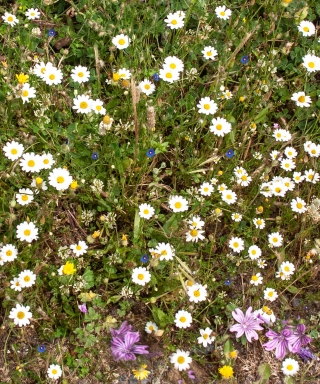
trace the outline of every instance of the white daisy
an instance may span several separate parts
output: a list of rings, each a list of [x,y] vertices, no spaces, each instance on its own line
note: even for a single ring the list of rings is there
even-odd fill
[[[224,99],[228,100],[232,98],[233,96],[231,92],[227,89],[222,93],[221,99]]]
[[[293,175],[293,181],[297,184],[301,183],[305,178],[305,176],[303,176],[302,177],[301,172],[294,172]]]
[[[7,12],[5,12],[5,13],[2,17],[2,18],[6,24],[10,24],[8,25],[13,26],[18,23],[19,23],[19,21],[16,17],[16,16]]]
[[[271,160],[277,160],[279,155],[280,155],[280,152],[276,150],[272,150],[274,151],[271,151],[270,156]]]
[[[95,99],[97,100],[92,100],[92,104],[91,107],[94,113],[97,114],[104,115],[106,114],[106,110],[103,105],[103,101],[99,100],[101,99]]]
[[[30,270],[25,270],[19,273],[18,278],[20,282],[21,287],[24,288],[30,287],[35,284],[36,279],[36,275]]]
[[[286,147],[284,151],[284,154],[290,159],[296,158],[297,156],[297,150],[296,152],[295,148],[291,147]]]
[[[288,189],[283,182],[284,181],[275,181],[271,183],[269,183],[269,185],[271,192],[274,196],[284,197]]]
[[[186,199],[181,196],[171,196],[168,202],[170,207],[174,213],[187,211],[188,209],[188,202]]]
[[[145,330],[148,334],[151,334],[152,332],[156,332],[158,331],[158,327],[154,322],[150,321],[146,323]]]
[[[47,65],[46,70],[43,76],[43,79],[47,85],[51,86],[52,85],[57,85],[61,83],[62,82],[63,74],[61,70],[53,66],[48,66]]]
[[[91,112],[92,108],[93,101],[89,96],[85,95],[78,95],[77,97],[73,99],[73,106],[72,108],[78,113],[86,114],[90,112]]]
[[[294,274],[295,268],[294,264],[288,261],[283,261],[280,266],[280,270],[284,275],[289,276],[293,274]]]
[[[136,267],[138,268],[134,268],[132,272],[132,281],[137,284],[143,286],[149,282],[150,282],[151,278],[151,275],[149,271],[144,267]]]
[[[169,261],[169,260],[173,260],[173,256],[175,255],[175,252],[172,246],[168,243],[159,243],[153,251],[154,251],[154,253],[160,256],[160,261],[164,260]],[[150,251],[151,253],[151,250]]]
[[[184,64],[182,61],[182,60],[175,56],[167,56],[164,61],[163,68],[168,68],[173,71],[182,72],[184,68]]]
[[[26,205],[30,204],[33,200],[34,199],[32,190],[28,188],[24,189],[19,189],[19,192],[16,196],[17,203],[23,206]]]
[[[264,269],[267,265],[266,261],[262,259],[258,259],[257,262],[257,266],[262,269]]]
[[[149,79],[144,79],[143,81],[139,83],[138,88],[139,86],[140,91],[148,96],[152,94],[155,90],[155,85],[148,80]]]
[[[223,191],[228,190],[228,188],[226,184],[223,183],[217,186],[217,188],[218,192],[222,193]]]
[[[285,142],[291,140],[292,136],[287,130],[283,129],[275,129],[273,133],[273,137],[274,137],[276,141],[283,142]]]
[[[35,8],[31,8],[29,9],[25,12],[25,16],[29,19],[27,20],[34,20],[40,18],[40,13],[37,8],[33,9]]]
[[[305,170],[305,176],[304,176],[306,181],[311,183],[315,184],[319,181],[320,177],[318,173],[311,169],[307,170]]]
[[[236,222],[240,222],[242,219],[242,215],[238,213],[233,213],[231,216],[232,220]]]
[[[320,70],[320,58],[314,55],[308,54],[302,58],[303,60],[303,61],[302,65],[306,68],[308,72],[314,72]]]
[[[272,302],[276,300],[278,296],[277,291],[276,293],[275,289],[271,288],[266,288],[264,291],[264,299]]]
[[[70,245],[70,248],[77,257],[82,255],[86,253],[87,253],[88,246],[87,245],[84,241],[78,241],[78,244],[74,244]]]
[[[281,234],[278,232],[274,232],[268,235],[268,241],[270,246],[275,247],[279,247],[281,246],[283,242],[283,238]]]
[[[226,119],[218,117],[219,118],[213,118],[209,127],[210,132],[211,132],[220,137],[222,137],[231,132],[232,127],[231,125]]]
[[[251,260],[254,260],[259,259],[262,253],[261,249],[256,245],[251,245],[248,250],[248,254]]]
[[[229,241],[229,246],[234,252],[239,253],[243,250],[244,250],[244,243],[243,239],[242,239],[238,237],[232,237]]]
[[[210,46],[206,46],[202,51],[203,57],[208,60],[214,60],[215,58],[218,54],[217,50],[214,47]]]
[[[220,18],[224,20],[226,20],[230,18],[231,14],[232,13],[230,9],[227,9],[225,5],[220,6],[216,7],[215,12],[218,18]]]
[[[205,98],[201,98],[201,99],[197,105],[198,109],[198,112],[207,115],[213,114],[217,111],[218,107],[216,103],[208,97],[203,97]]]
[[[29,243],[30,243],[34,240],[38,240],[38,229],[33,222],[29,222],[25,221],[24,222],[19,224],[16,229],[16,237],[21,241],[25,241]]]
[[[305,95],[305,92],[297,92],[292,95],[291,100],[295,101],[297,106],[302,107],[310,107],[312,101],[310,96]]]
[[[212,184],[208,183],[209,182],[205,182],[200,186],[199,191],[199,193],[204,196],[210,196],[213,191],[213,187]]]
[[[74,82],[83,83],[88,81],[90,77],[90,73],[86,66],[84,67],[80,65],[78,66],[77,66],[71,70],[71,75],[70,75]]]
[[[23,171],[32,173],[41,171],[42,166],[41,157],[32,152],[30,153],[24,153],[21,158],[19,163]]]
[[[30,320],[32,317],[32,313],[28,310],[30,310],[30,306],[23,306],[19,304],[16,304],[16,307],[11,309],[9,316],[9,318],[14,320],[14,324],[20,326],[18,327],[24,326],[30,324]]]
[[[159,71],[159,77],[163,80],[167,82],[172,83],[175,81],[179,80],[179,72],[172,70],[168,67],[164,68],[161,68]]]
[[[298,26],[298,30],[303,33],[301,34],[304,36],[310,36],[314,35],[316,30],[314,25],[313,23],[309,21],[303,20],[303,22],[302,20]]]
[[[186,241],[189,242],[198,242],[198,240],[203,240],[205,238],[202,234],[205,232],[203,230],[193,229],[195,228],[191,229],[186,233]]]
[[[41,158],[41,168],[44,169],[51,169],[54,163],[55,165],[55,160],[54,160],[52,155],[49,153],[45,153],[40,156]]]
[[[260,218],[254,218],[253,220],[253,224],[254,224],[256,228],[261,229],[263,229],[265,226],[265,220]]]
[[[280,163],[281,168],[286,171],[293,171],[291,170],[295,169],[296,165],[294,161],[292,159],[288,158],[289,159],[283,159]]]
[[[262,278],[261,273],[257,273],[254,275],[252,275],[250,282],[250,284],[257,286],[261,284],[262,284],[263,280],[263,276]]]
[[[241,176],[237,178],[237,183],[238,185],[246,187],[247,186],[251,183],[252,179],[252,177],[247,175],[248,174],[245,174],[241,175]]]
[[[282,364],[282,368],[281,369],[285,376],[294,376],[299,370],[299,363],[294,359],[290,358],[286,358],[283,362]]]
[[[122,80],[129,80],[131,77],[131,72],[125,68],[122,68],[118,70],[117,73]]]
[[[8,245],[4,245],[0,250],[0,255],[3,261],[6,262],[11,262],[17,258],[18,250],[15,246],[11,244],[6,244]]]
[[[188,286],[187,292],[190,302],[194,302],[196,303],[207,300],[206,299],[208,294],[207,291],[207,287],[205,284],[204,286],[198,283],[196,283],[189,287]]]
[[[291,208],[293,212],[302,213],[303,213],[307,210],[307,206],[306,202],[302,199],[298,197],[291,201]]]
[[[318,145],[314,143],[310,143],[306,149],[305,150],[310,156],[311,157],[319,157],[320,155],[320,147],[319,143]]]
[[[18,292],[20,292],[22,289],[19,278],[17,277],[14,278],[14,279],[10,281],[11,286],[9,287],[12,289]]]
[[[204,220],[203,222],[199,216],[193,216],[188,222],[189,225],[191,229],[202,229],[205,223]]]
[[[261,309],[254,311],[254,316],[257,318],[259,314],[259,318],[262,318],[268,325],[271,321],[273,324],[276,320],[276,317],[271,309],[267,306],[263,306]]]
[[[72,182],[72,178],[68,170],[63,168],[54,168],[49,174],[48,178],[49,184],[55,188],[59,191],[65,190],[69,187]]]
[[[112,42],[117,48],[121,50],[127,48],[129,45],[131,41],[131,39],[127,36],[123,34],[121,34],[112,38]]]
[[[190,355],[190,352],[189,351],[185,351],[178,349],[177,350],[177,351],[170,356],[170,363],[174,364],[174,367],[180,371],[186,370],[190,368],[190,363],[192,362],[192,358],[188,355]]]
[[[144,203],[139,206],[139,215],[140,217],[148,220],[154,215],[155,211],[153,207],[149,204]]]
[[[238,166],[235,168],[234,168],[233,172],[237,178],[242,176],[243,175],[248,175],[247,171],[242,167]]]
[[[60,366],[55,364],[51,364],[48,369],[47,372],[49,378],[56,380],[61,377],[62,373],[61,367]]]
[[[184,310],[179,310],[175,315],[175,319],[174,321],[176,325],[178,328],[182,328],[184,329],[190,327],[192,323],[192,315],[188,312]]]
[[[24,150],[24,146],[21,144],[15,141],[10,141],[12,142],[7,142],[3,148],[4,154],[9,160],[14,161],[20,158]]]
[[[44,79],[44,76],[47,70],[49,70],[54,67],[52,63],[50,62],[46,63],[42,62],[36,64],[33,70],[33,73],[38,77],[42,79]]]
[[[235,203],[237,199],[237,197],[236,193],[228,189],[227,189],[223,191],[222,190],[221,196],[222,200],[228,204],[230,205]]]
[[[179,29],[183,27],[184,25],[184,18],[177,12],[173,13],[170,13],[168,14],[166,19],[164,19],[164,21],[170,29]]]
[[[205,329],[200,329],[200,334],[201,336],[197,338],[199,344],[201,344],[205,347],[207,347],[209,343],[210,345],[215,339],[215,337],[213,336],[210,337],[210,336],[213,331],[208,327]]]
[[[36,92],[34,87],[30,87],[30,84],[28,83],[24,83],[20,91],[20,96],[23,102],[23,105],[25,102],[29,102],[30,97],[31,98],[35,98],[36,96]]]

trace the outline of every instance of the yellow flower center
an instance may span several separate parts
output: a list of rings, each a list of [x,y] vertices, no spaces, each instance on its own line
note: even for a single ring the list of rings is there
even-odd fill
[[[21,198],[23,201],[27,201],[28,200],[28,196],[24,194],[24,195],[21,196]]]
[[[181,202],[176,202],[174,205],[174,206],[176,209],[180,209],[182,206]]]
[[[221,16],[225,16],[225,12],[223,11],[221,11],[220,14]]]
[[[150,89],[150,85],[149,84],[145,84],[144,87],[147,91],[148,90]]]
[[[302,203],[297,203],[296,206],[299,210],[300,209],[303,207]]]
[[[83,248],[79,245],[77,245],[76,247],[76,251],[77,249],[78,251],[82,249]]]
[[[88,107],[88,103],[84,101],[83,100],[80,104],[80,108],[83,109],[89,108]]]
[[[186,319],[183,315],[181,318],[180,316],[180,322],[184,323],[185,321],[186,323]]]
[[[238,242],[234,242],[233,246],[236,248],[239,246]]]
[[[261,225],[262,224],[262,220],[260,219],[258,219],[257,222],[258,225]]]
[[[287,266],[285,266],[284,269],[287,273],[288,272],[290,271],[290,268]]]
[[[12,252],[13,251],[9,250],[6,252],[6,256],[12,256]]]
[[[149,327],[150,332],[151,331],[155,330],[154,329],[154,328],[151,324]]]
[[[287,370],[291,371],[292,369],[293,371],[293,367],[290,363],[288,366],[287,364]]]
[[[178,23],[177,20],[173,20],[172,19],[171,24],[176,25]]]
[[[246,175],[242,175],[241,178],[242,181],[246,181],[247,180],[247,176]]]
[[[251,253],[253,255],[257,254],[256,253],[256,250],[252,250]]]
[[[310,68],[314,68],[315,67],[315,63],[313,62],[309,62],[308,65]]]
[[[304,103],[306,99],[305,96],[304,97],[303,95],[299,97],[298,100],[299,102]]]
[[[254,281],[258,281],[258,277],[255,275],[253,276],[252,277],[253,282]]]
[[[185,362],[185,358],[183,356],[179,356],[177,360],[177,361],[179,364],[183,364]]]
[[[204,192],[208,192],[209,190],[208,186],[207,188],[206,186],[204,189]]]
[[[83,76],[84,78],[84,73],[82,72],[78,72],[78,77],[82,78]]]
[[[18,319],[23,319],[25,317],[25,313],[21,311],[20,310],[17,314]]]
[[[166,256],[167,255],[167,251],[166,250],[162,250],[161,253],[161,255]]]
[[[11,154],[15,155],[16,154],[18,153],[17,149],[13,148],[12,150],[11,148]]]
[[[102,108],[100,105],[97,105],[96,108],[96,110],[100,111]]]
[[[212,51],[208,51],[206,52],[207,56],[212,56]]]
[[[41,185],[43,181],[43,179],[39,177],[38,177],[34,180],[36,180],[36,184],[39,185]]]
[[[197,291],[194,291],[194,296],[196,297],[200,297],[200,295],[201,295],[199,290],[195,290]]]
[[[118,42],[119,44],[120,45],[124,45],[125,43],[125,41],[122,37],[121,40],[120,38]]]
[[[35,165],[35,161],[33,160],[29,160],[27,164],[29,167],[34,167]]]
[[[225,197],[229,200],[231,200],[232,199],[232,195],[229,194]]]
[[[275,191],[278,193],[282,192],[281,191],[281,189],[282,188],[279,187],[275,188]]]
[[[221,124],[217,124],[216,127],[217,130],[221,130],[222,129],[222,125]]]
[[[167,77],[165,78],[172,78],[172,73],[168,72],[167,72],[165,76]]]
[[[175,63],[171,63],[170,66],[171,69],[176,69],[176,64]]]
[[[303,29],[304,32],[309,32],[309,29],[306,25]]]
[[[148,213],[149,215],[149,210],[148,209],[144,209],[143,213],[147,215]]]
[[[144,274],[138,274],[138,276],[137,276],[139,280],[143,280],[144,278]]]
[[[208,104],[204,104],[204,109],[209,110],[210,109],[210,105]]]
[[[31,280],[29,276],[25,276],[24,279],[25,282],[29,282]]]
[[[276,242],[274,243],[278,242],[278,238],[274,237],[272,240],[274,241],[272,242]]]
[[[204,341],[205,340],[208,338],[208,334],[204,334],[203,337]]]
[[[54,375],[58,374],[57,373],[57,370],[55,369],[54,369],[50,372]]]
[[[43,74],[44,74],[46,70],[46,68],[44,67],[39,71]]]
[[[29,229],[25,229],[27,230],[24,230],[24,235],[26,236],[30,236],[31,232]]]
[[[62,183],[64,182],[64,177],[60,176],[58,176],[57,179],[57,183],[61,184]]]
[[[111,120],[109,116],[107,115],[103,117],[103,123],[106,124],[110,124]]]
[[[50,74],[49,77],[50,80],[54,80],[55,79],[55,75],[54,74]]]
[[[13,20],[13,17],[11,16],[9,16],[7,20],[10,22],[14,21]]]
[[[309,174],[311,175],[308,175],[308,178],[309,180],[313,180],[314,175],[313,174]]]
[[[272,297],[274,293],[275,292],[271,291],[269,293],[268,291],[268,296],[271,297]]]
[[[22,95],[23,97],[27,97],[29,94],[27,90],[23,90]]]

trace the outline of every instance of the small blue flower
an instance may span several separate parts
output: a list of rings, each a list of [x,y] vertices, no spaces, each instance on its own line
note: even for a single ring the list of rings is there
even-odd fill
[[[230,279],[226,279],[225,281],[225,285],[228,286],[230,286],[232,282]]]
[[[99,157],[98,153],[97,152],[93,152],[95,153],[92,153],[91,157],[93,160],[97,160]]]
[[[148,150],[146,154],[147,157],[151,158],[155,156],[155,150],[152,148],[148,149]]]
[[[46,351],[46,346],[42,344],[40,344],[37,349],[38,352],[42,353]]]
[[[249,56],[248,55],[244,55],[240,60],[241,63],[243,64],[247,64],[250,60]]]
[[[51,29],[48,31],[48,35],[51,37],[54,37],[55,36],[57,32],[53,29]]]
[[[153,80],[157,82],[158,80],[159,82],[159,74],[155,73],[154,75],[153,73]]]
[[[142,256],[140,260],[142,263],[147,263],[149,259],[149,258],[147,254],[146,254],[142,255]]]
[[[233,149],[229,149],[225,154],[227,158],[231,159],[234,155],[234,150]]]

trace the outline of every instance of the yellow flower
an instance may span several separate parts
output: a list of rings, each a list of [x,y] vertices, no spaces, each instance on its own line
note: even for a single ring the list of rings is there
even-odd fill
[[[239,101],[242,102],[245,100],[245,96],[241,96],[240,98],[239,96]]]
[[[139,380],[143,380],[147,378],[150,372],[151,371],[146,370],[147,365],[143,364],[145,365],[141,365],[139,369],[133,370],[132,371],[134,375],[135,378]]]
[[[110,116],[109,115],[105,115],[103,118],[103,124],[108,125],[110,124],[111,120]]]
[[[92,235],[93,238],[95,239],[99,237],[101,233],[100,231],[95,231]]]
[[[218,172],[219,177],[220,176],[223,175],[223,171],[221,170],[219,171]]]
[[[120,77],[121,76],[117,73],[113,73],[113,81],[116,81],[114,82],[119,81]]]
[[[76,272],[76,268],[74,267],[74,263],[67,261],[65,265],[63,267],[62,271],[64,275],[72,275]]]
[[[228,379],[232,377],[233,377],[233,368],[230,366],[224,366],[220,368],[219,369],[219,373],[221,374],[224,379]]]
[[[42,185],[43,181],[43,179],[39,177],[36,177],[35,182],[36,180],[36,185],[38,186]]]
[[[230,351],[229,354],[230,358],[235,359],[236,358],[238,354],[236,350],[232,350],[234,351]]]
[[[22,73],[18,75],[16,75],[17,81],[18,79],[19,84],[23,84],[27,82],[29,78],[29,76]]]
[[[77,181],[72,181],[70,185],[70,189],[73,190],[75,190],[78,186],[78,185]]]

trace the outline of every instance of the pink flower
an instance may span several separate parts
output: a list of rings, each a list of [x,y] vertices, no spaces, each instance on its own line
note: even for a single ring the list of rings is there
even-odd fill
[[[232,312],[233,318],[240,324],[234,324],[230,329],[231,332],[237,332],[236,337],[238,338],[245,334],[247,340],[250,342],[252,338],[258,341],[258,335],[256,330],[264,330],[260,325],[264,321],[262,319],[256,318],[252,312],[252,307],[249,307],[247,310],[245,315],[239,308]]]

